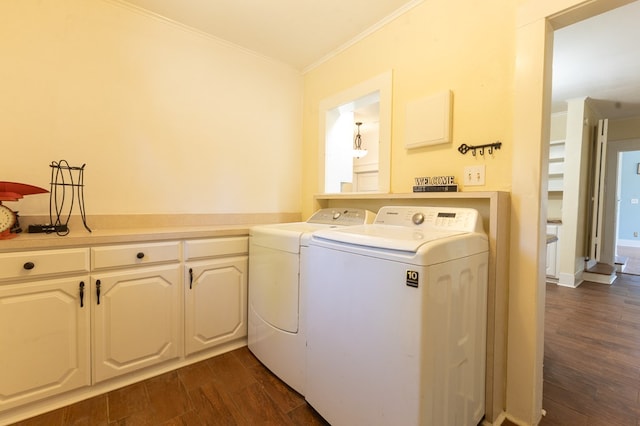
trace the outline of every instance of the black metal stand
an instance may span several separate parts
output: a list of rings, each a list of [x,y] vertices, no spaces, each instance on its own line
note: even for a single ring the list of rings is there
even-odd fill
[[[87,231],[92,232],[87,224],[84,203],[84,177],[83,175],[85,164],[80,167],[72,167],[65,159],[58,162],[53,161],[50,166],[52,168],[51,175],[50,208],[50,220],[53,228],[51,231],[55,232],[59,235],[67,235],[69,232],[68,224],[73,208],[76,197],[77,195],[80,212],[84,227]],[[70,193],[70,202],[67,203],[68,193]]]

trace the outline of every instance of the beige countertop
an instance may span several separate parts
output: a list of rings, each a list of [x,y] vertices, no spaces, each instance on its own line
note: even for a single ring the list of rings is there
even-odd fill
[[[7,252],[28,249],[36,249],[59,248],[108,244],[113,244],[201,238],[210,238],[230,236],[239,236],[248,235],[250,225],[244,224],[242,225],[223,225],[201,226],[132,228],[97,230],[90,232],[83,229],[72,231],[66,236],[59,236],[54,233],[49,234],[41,233],[20,233],[14,238],[6,240],[0,240],[0,252]]]
[[[160,241],[241,236],[248,235],[250,227],[256,224],[300,221],[300,213],[258,213],[256,214],[171,214],[87,216],[87,222],[92,232],[86,230],[80,216],[72,216],[69,223],[70,233],[64,236],[60,236],[54,233],[26,233],[29,224],[48,223],[48,216],[32,216],[20,217],[20,223],[23,231],[14,238],[0,241],[0,253],[21,250],[59,248]]]

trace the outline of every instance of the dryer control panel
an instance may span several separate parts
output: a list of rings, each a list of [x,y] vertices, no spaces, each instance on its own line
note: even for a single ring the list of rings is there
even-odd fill
[[[316,211],[307,221],[307,223],[325,224],[334,225],[348,226],[366,224],[372,223],[375,218],[375,213],[365,209],[341,208],[327,208]]]
[[[376,224],[380,224],[425,229],[449,231],[474,232],[483,232],[482,222],[477,210],[469,208],[443,207],[417,206],[387,206],[380,209],[374,222]]]

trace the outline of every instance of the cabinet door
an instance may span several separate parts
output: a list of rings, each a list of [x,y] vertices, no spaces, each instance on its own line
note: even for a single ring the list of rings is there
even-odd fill
[[[97,382],[178,357],[180,320],[181,316],[179,287],[180,279],[180,265],[174,265],[139,268],[120,272],[100,274],[92,276],[93,347],[94,381]]]
[[[185,294],[185,347],[187,355],[202,350],[213,347],[222,343],[246,336],[247,332],[247,256],[186,263]]]
[[[89,286],[89,275],[81,277],[40,281],[10,285],[0,285],[0,411],[8,408],[84,386],[90,385],[90,352],[89,327],[90,323]],[[83,294],[82,305],[80,299],[81,290]]]
[[[558,278],[558,258],[559,254],[558,249],[558,242],[548,243],[546,249],[547,249],[546,256],[546,276],[554,278]],[[559,236],[559,227],[556,225],[547,225],[547,235]]]

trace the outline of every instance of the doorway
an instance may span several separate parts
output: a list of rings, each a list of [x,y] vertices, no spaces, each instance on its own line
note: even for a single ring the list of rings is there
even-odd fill
[[[318,189],[322,193],[354,192],[354,179],[356,190],[365,191],[390,192],[390,186],[392,71],[388,71],[345,90],[321,101],[319,107],[319,158]],[[357,134],[358,128],[363,132],[361,136],[367,155],[354,156],[354,138]],[[361,128],[355,123],[361,123]]]
[[[630,136],[614,137],[612,130],[621,121],[640,116],[638,102],[628,93],[637,93],[636,87],[640,87],[640,78],[636,75],[628,79],[623,77],[626,72],[619,70],[634,67],[634,59],[627,59],[636,49],[631,42],[638,37],[627,38],[627,27],[638,27],[630,22],[640,16],[640,0],[623,6],[578,22],[555,30],[553,40],[553,75],[551,112],[556,114],[578,104],[587,103],[589,113],[572,121],[573,132],[578,132],[583,126],[583,134],[588,133],[587,126],[594,127],[598,119],[608,119],[610,123],[608,150]],[[594,266],[597,260],[610,265],[615,264],[617,210],[613,205],[616,186],[615,173],[617,165],[607,151],[607,164],[604,175],[609,181],[605,195],[606,200],[605,211],[591,217],[602,218],[602,234],[597,234],[598,254],[578,243],[569,253],[564,253],[564,284],[575,286],[582,280],[582,270]],[[569,180],[565,173],[565,180],[578,184],[548,197],[548,207],[559,205],[565,210],[556,209],[556,216],[563,216],[574,222],[565,242],[585,240],[589,244],[588,236],[595,235],[589,223],[590,217],[584,217],[584,199],[592,197],[590,187],[592,178],[585,177],[596,167],[582,164],[579,159],[574,158],[579,152],[566,152],[571,163],[580,165],[581,169],[571,168]],[[588,265],[581,259],[592,260]],[[572,146],[577,149],[581,148],[579,143]],[[640,34],[631,29],[631,34]],[[610,280],[616,279],[613,273]],[[549,216],[554,217],[551,210]]]
[[[640,194],[640,139],[613,142],[608,154],[616,162],[615,175],[615,198],[612,202],[615,213],[615,223],[613,227],[614,237],[616,269],[622,273],[640,275],[640,220],[640,206],[639,202]]]

